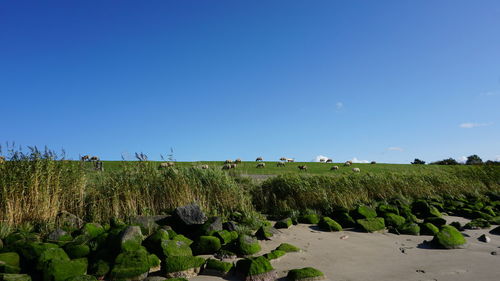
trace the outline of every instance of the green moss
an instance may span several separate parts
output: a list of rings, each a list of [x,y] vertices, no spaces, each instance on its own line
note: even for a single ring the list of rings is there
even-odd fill
[[[17,252],[7,252],[5,253],[0,253],[0,273],[7,273],[12,274],[19,273],[20,271],[20,258]]]
[[[269,232],[269,227],[265,226],[261,226],[257,231],[255,234],[256,237],[261,240],[269,240],[273,235],[273,234],[270,230]]]
[[[82,275],[78,276],[72,277],[66,280],[67,281],[97,281],[97,280],[94,276],[88,275]]]
[[[22,257],[28,262],[31,263],[35,263],[38,258],[42,253],[48,249],[53,248],[58,248],[58,245],[50,243],[32,242],[27,242],[21,249],[21,253]]]
[[[100,259],[91,264],[89,271],[92,275],[99,277],[102,277],[107,275],[110,271],[111,270],[111,266],[107,261]]]
[[[464,248],[466,241],[464,237],[457,229],[452,226],[448,225],[444,225],[440,230],[434,237],[433,242],[442,247],[446,249]]]
[[[149,261],[150,265],[149,263],[150,268],[157,267],[161,265],[161,261],[159,257],[158,256],[154,254],[150,254],[149,257]]]
[[[279,245],[275,250],[283,251],[287,253],[294,252],[299,252],[300,250],[301,249],[293,245],[287,243],[283,243]]]
[[[116,257],[115,262],[110,275],[113,280],[123,280],[135,277],[140,276],[145,273],[148,273],[151,266],[150,254],[143,248],[136,251],[130,251],[124,252],[120,254]]]
[[[99,224],[95,223],[86,223],[82,228],[82,233],[92,239],[95,238],[105,232],[104,228]]]
[[[197,255],[202,254],[212,254],[219,250],[221,248],[221,244],[219,239],[217,237],[213,236],[200,236],[197,241],[193,245],[193,249],[194,251]]]
[[[433,224],[429,222],[425,222],[420,226],[421,230],[421,234],[426,235],[435,235],[439,232],[439,228]]]
[[[122,251],[129,251],[133,252],[139,250],[141,247],[142,242],[144,237],[143,236],[139,226],[129,226],[123,230],[120,235],[120,247]]]
[[[161,248],[162,241],[167,241],[169,240],[169,236],[168,232],[164,229],[159,229],[143,241],[143,244],[149,252],[153,253],[160,257],[164,258],[162,247]]]
[[[399,209],[395,206],[387,204],[381,204],[377,206],[377,213],[378,213],[384,216],[384,214],[391,213],[398,215],[399,215]]]
[[[46,250],[38,257],[36,265],[36,269],[38,270],[42,270],[52,261],[70,261],[70,259],[64,250],[60,248],[50,248]]]
[[[169,237],[172,238],[178,235],[173,229],[169,228],[168,229],[164,229],[168,232]]]
[[[332,219],[328,217],[322,217],[318,224],[318,226],[321,230],[328,231],[342,231],[342,229],[341,225]]]
[[[64,281],[72,277],[80,276],[81,275],[85,275],[87,270],[87,259],[83,258],[81,259],[77,259],[68,261],[56,260],[51,261],[46,267],[43,272],[43,281]]]
[[[238,254],[245,255],[251,255],[256,253],[260,251],[261,247],[259,243],[256,239],[244,234],[242,236],[241,234],[237,241],[237,248]]]
[[[161,248],[163,249],[163,256],[169,258],[167,257],[174,256],[192,256],[192,251],[188,244],[186,242],[178,240],[163,240],[161,244]]]
[[[415,235],[419,235],[420,233],[420,228],[418,224],[412,222],[408,222],[397,228],[400,233],[402,234]]]
[[[500,225],[500,216],[497,216],[493,217],[488,220],[490,223],[491,224],[496,225]]]
[[[236,270],[245,276],[244,277],[257,275],[269,272],[273,270],[273,268],[269,261],[269,260],[262,256],[261,257],[253,258],[248,258],[239,260],[236,265]]]
[[[491,224],[487,220],[480,218],[476,218],[478,219],[474,219],[468,223],[463,227],[466,229],[474,229],[487,228],[491,227]]]
[[[354,219],[346,212],[336,212],[333,217],[333,219],[341,224],[342,226],[347,227],[351,227],[355,226],[356,223]]]
[[[220,230],[222,231],[218,231],[213,235],[216,237],[220,240],[221,244],[222,245],[226,245],[232,242],[238,238],[238,233],[234,231],[230,232],[226,230]]]
[[[286,253],[285,251],[281,250],[274,250],[269,253],[268,253],[263,256],[269,260],[272,260],[277,259],[285,255]]]
[[[373,232],[383,230],[385,227],[385,223],[383,218],[377,217],[376,218],[360,219],[357,220],[358,225],[365,231],[368,232]]]
[[[376,210],[368,206],[364,205],[360,205],[353,211],[354,217],[362,219],[369,218],[373,218],[377,216],[377,214]]]
[[[393,213],[385,213],[385,217],[384,217],[386,225],[389,226],[391,226],[397,228],[401,226],[405,223],[406,219],[403,217]]]
[[[318,223],[320,219],[318,215],[316,214],[305,214],[307,215],[300,216],[298,220],[300,223],[311,224],[316,224]]]
[[[287,275],[287,279],[295,281],[296,280],[300,280],[312,278],[320,278],[324,277],[324,274],[320,271],[314,268],[310,267],[306,267],[306,268],[297,269],[293,269],[289,271]]]
[[[30,276],[26,274],[0,274],[0,280],[3,281],[30,281],[32,280]]]
[[[166,273],[178,272],[187,270],[193,268],[198,268],[202,266],[205,262],[205,259],[201,258],[202,257],[188,256],[171,256],[166,259],[164,264]]]
[[[224,273],[228,273],[233,267],[233,264],[228,262],[225,262],[214,259],[208,259],[206,262],[205,268],[217,271]]]
[[[171,239],[177,241],[181,241],[185,242],[188,246],[192,244],[193,242],[194,241],[190,239],[181,234],[178,234],[176,235]]]
[[[88,256],[90,252],[90,248],[89,246],[84,244],[82,245],[74,245],[70,244],[65,247],[66,254],[67,253],[68,254],[70,258],[74,259],[76,258],[80,258]]]
[[[286,218],[279,221],[277,221],[274,227],[279,229],[280,228],[289,228],[293,223],[291,218]]]

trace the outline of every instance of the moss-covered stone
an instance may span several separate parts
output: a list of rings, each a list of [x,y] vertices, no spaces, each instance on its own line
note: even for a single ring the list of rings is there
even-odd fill
[[[198,239],[192,246],[193,251],[198,255],[205,254],[212,254],[216,252],[220,249],[221,249],[221,245],[220,241],[217,237],[213,236],[200,236]]]
[[[0,274],[0,281],[30,281],[32,280],[30,276],[26,274]]]
[[[185,241],[175,240],[163,240],[161,244],[161,248],[163,249],[163,255],[164,257],[177,256],[192,256],[192,250],[189,246]]]
[[[356,225],[356,221],[350,216],[348,212],[335,212],[332,218],[340,224],[341,226],[346,227],[353,227]]]
[[[83,258],[81,259],[77,259],[68,261],[56,260],[51,261],[44,269],[43,274],[43,281],[64,281],[72,277],[80,276],[86,274],[88,264],[87,259]]]
[[[256,231],[255,236],[260,240],[270,240],[271,238],[274,234],[270,226],[262,226]]]
[[[425,218],[424,222],[432,223],[434,225],[438,227],[440,227],[444,225],[446,225],[446,219],[445,219],[441,217],[427,217],[429,218]]]
[[[90,252],[90,248],[89,246],[85,244],[81,245],[77,245],[69,244],[64,247],[66,252],[72,260],[73,259],[80,258],[88,256]]]
[[[464,226],[465,229],[476,229],[487,228],[491,227],[491,225],[488,220],[487,220],[480,218],[476,218],[478,219],[474,219],[466,224]]]
[[[206,261],[205,268],[205,269],[217,271],[217,272],[221,272],[222,274],[226,274],[233,268],[233,264],[228,262],[225,262],[214,259],[209,259]]]
[[[139,226],[127,226],[120,234],[120,247],[122,251],[131,251],[133,252],[138,250],[142,247],[141,246],[143,239],[144,238],[142,234],[141,229]]]
[[[500,216],[497,216],[493,217],[488,220],[490,223],[491,224],[496,225],[500,225]]]
[[[214,236],[218,238],[220,240],[221,244],[222,245],[226,245],[234,241],[238,238],[238,233],[235,231],[222,230],[220,231],[215,232]]]
[[[414,235],[420,235],[420,228],[418,224],[411,222],[409,222],[402,225],[398,228],[399,233],[403,234]]]
[[[60,248],[50,248],[46,250],[38,257],[36,265],[36,269],[38,270],[42,270],[47,267],[50,262],[55,261],[70,261],[70,259],[64,250]]]
[[[105,276],[110,272],[111,268],[110,262],[100,259],[92,263],[89,268],[89,273],[91,273],[93,275],[101,278]]]
[[[439,228],[431,223],[429,222],[425,222],[419,226],[421,231],[420,231],[422,235],[435,235],[439,232]]]
[[[283,251],[287,253],[294,252],[299,252],[300,250],[301,249],[297,247],[288,243],[283,243],[279,245],[275,250]]]
[[[105,232],[104,228],[99,224],[97,223],[86,223],[82,228],[81,230],[82,234],[86,235],[87,236],[92,239],[95,238]]]
[[[67,281],[97,281],[96,277],[95,277],[91,275],[81,275],[79,276],[71,277],[66,280]]]
[[[143,241],[143,244],[149,252],[153,253],[162,258],[164,257],[162,247],[161,248],[162,241],[167,241],[169,240],[169,236],[168,232],[164,229],[159,229],[156,231],[148,237]]]
[[[274,268],[272,266],[269,261],[269,260],[262,256],[261,257],[253,258],[248,258],[239,260],[236,264],[236,270],[245,277],[258,275],[273,271]]]
[[[387,226],[389,226],[397,228],[401,226],[405,223],[406,219],[405,218],[394,213],[385,213],[384,216],[385,222]]]
[[[298,220],[300,223],[309,224],[315,224],[319,223],[320,219],[320,217],[316,214],[307,214],[299,217]]]
[[[135,279],[138,277],[145,277],[140,280],[145,278],[150,269],[153,262],[150,258],[150,254],[143,248],[138,249],[140,250],[132,251],[126,251],[121,253],[116,257],[114,265],[111,271],[110,275],[113,280],[126,280]]]
[[[243,234],[244,235],[240,235],[236,243],[237,249],[238,254],[243,255],[252,255],[260,251],[261,247],[257,239],[254,238]]]
[[[191,256],[170,256],[165,260],[164,265],[164,271],[167,273],[179,272],[195,268],[199,268],[205,263],[205,259],[201,257]]]
[[[20,249],[22,258],[26,260],[27,262],[31,264],[36,263],[36,262],[38,258],[42,253],[48,249],[53,248],[58,248],[59,246],[55,244],[51,243],[31,242],[27,242],[29,243],[24,244],[22,248]]]
[[[359,205],[353,212],[353,217],[359,219],[373,218],[377,217],[377,213],[376,210],[371,207],[364,205]]]
[[[387,204],[379,204],[376,209],[378,214],[384,217],[386,216],[384,215],[388,213],[392,213],[398,215],[399,215],[399,210],[396,206]]]
[[[269,260],[274,260],[279,258],[285,255],[286,253],[285,251],[281,250],[274,250],[269,253],[268,253],[263,256]]]
[[[317,280],[322,279],[324,278],[324,274],[320,271],[314,268],[310,267],[306,267],[306,268],[297,269],[293,269],[289,271],[287,275],[287,279],[295,281],[302,280]]]
[[[342,229],[341,225],[334,220],[328,217],[322,217],[318,224],[318,226],[321,230],[326,231],[342,231]]]
[[[172,240],[177,241],[181,241],[187,244],[187,245],[191,245],[194,241],[188,238],[181,234],[176,234],[178,235],[173,236]]]
[[[454,227],[449,225],[444,225],[440,230],[434,237],[433,242],[437,245],[443,248],[448,249],[464,248],[466,244],[466,241],[463,235]]]
[[[293,223],[291,218],[286,218],[279,221],[277,221],[274,227],[278,229],[283,228],[289,228]]]
[[[364,231],[369,232],[373,232],[383,230],[385,227],[385,222],[383,218],[377,217],[376,218],[358,219],[357,222],[358,224]]]
[[[5,253],[0,253],[0,273],[4,273],[15,274],[20,272],[20,257],[18,253],[14,252],[7,252]]]

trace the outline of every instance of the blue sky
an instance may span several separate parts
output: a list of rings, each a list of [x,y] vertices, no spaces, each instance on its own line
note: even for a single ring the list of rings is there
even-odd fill
[[[46,145],[55,150],[65,149],[69,157],[75,159],[80,154],[97,154],[103,159],[120,159],[122,154],[131,158],[134,152],[143,152],[153,159],[158,159],[173,147],[176,160],[218,160],[239,158],[251,160],[258,156],[273,160],[283,156],[309,161],[321,154],[339,161],[353,159],[406,164],[416,158],[429,161],[477,154],[484,159],[500,159],[500,1],[400,1],[186,1],[5,1],[0,4],[0,106],[2,113],[0,139],[2,143],[15,141],[19,145]]]

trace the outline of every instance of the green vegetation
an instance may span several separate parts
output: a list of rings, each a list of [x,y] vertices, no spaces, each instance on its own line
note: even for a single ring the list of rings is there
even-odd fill
[[[440,230],[434,237],[433,242],[437,244],[439,246],[446,249],[451,249],[462,248],[465,246],[466,242],[465,238],[463,236],[457,229],[452,226],[448,225],[444,225]]]
[[[300,250],[301,249],[297,247],[288,243],[283,243],[279,245],[275,250],[282,251],[287,253],[294,252],[299,252]]]
[[[304,280],[316,278],[324,277],[324,274],[320,271],[314,268],[310,267],[306,267],[306,268],[297,269],[293,269],[288,272],[287,278],[290,280],[295,280],[293,281],[300,280]]]
[[[324,217],[319,221],[318,226],[321,230],[328,231],[342,231],[342,229],[341,225],[334,220],[328,217]]]

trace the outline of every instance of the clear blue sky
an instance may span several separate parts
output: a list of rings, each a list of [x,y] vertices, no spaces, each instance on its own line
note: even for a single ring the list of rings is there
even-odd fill
[[[55,150],[65,149],[69,157],[75,159],[80,154],[95,154],[110,160],[142,151],[154,160],[174,147],[175,159],[186,161],[235,159],[253,160],[257,155],[272,160],[285,156],[308,161],[322,154],[340,162],[354,158],[382,162],[407,163],[417,157],[427,161],[478,154],[484,159],[497,159],[500,152],[500,0],[462,1],[456,0],[442,1],[271,1],[65,1],[3,1],[0,5],[0,106],[1,116],[0,142],[14,141],[19,145],[46,145]]]

